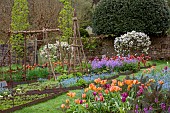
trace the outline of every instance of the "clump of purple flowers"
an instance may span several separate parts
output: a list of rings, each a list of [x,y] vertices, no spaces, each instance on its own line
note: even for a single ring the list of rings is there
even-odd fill
[[[124,65],[124,64],[137,63],[138,59],[134,58],[131,58],[130,56],[128,57],[122,57],[110,58],[110,59],[106,57],[104,57],[101,59],[100,60],[97,56],[91,63],[91,65],[93,70],[98,69],[105,67],[106,67],[113,70],[115,67],[120,67]]]
[[[128,97],[128,93],[126,92],[125,92],[121,94],[122,98],[122,102],[125,102],[127,97]]]

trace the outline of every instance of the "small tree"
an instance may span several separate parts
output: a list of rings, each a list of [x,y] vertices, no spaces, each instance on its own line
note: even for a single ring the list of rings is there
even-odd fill
[[[28,17],[29,12],[28,8],[28,4],[27,0],[14,0],[14,4],[12,8],[12,12],[11,25],[11,30],[18,31],[22,30],[26,30],[29,26]],[[12,45],[13,51],[14,49],[19,57],[23,57],[23,53],[24,45],[23,47],[24,42],[24,38],[23,34],[16,34],[18,35],[14,35],[10,38]]]
[[[116,37],[115,41],[114,42],[115,51],[120,55],[127,56],[125,55],[132,54],[136,54],[145,53],[147,54],[148,49],[149,51],[149,47],[151,44],[150,38],[145,34],[140,32],[133,31],[131,32],[126,32],[128,33],[123,35],[120,37]]]
[[[72,33],[72,26],[73,22],[72,21],[73,13],[73,9],[71,5],[71,0],[59,0],[63,5],[63,7],[60,13],[59,14],[59,20],[58,18],[59,24],[59,28],[61,29],[62,33],[62,39],[63,41],[67,41],[72,35],[73,31]]]
[[[92,20],[93,25],[93,29],[95,33],[99,35],[102,34],[112,34],[119,35],[134,30],[139,32],[143,32],[149,35],[152,35],[165,34],[168,28],[169,28],[170,21],[170,13],[169,8],[167,2],[164,1],[166,0],[101,0],[96,7],[93,16],[93,22]]]

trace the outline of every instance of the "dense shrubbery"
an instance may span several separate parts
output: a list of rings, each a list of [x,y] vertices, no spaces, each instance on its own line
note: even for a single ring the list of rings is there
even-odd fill
[[[95,9],[93,16],[93,29],[95,33],[100,34],[114,34],[118,35],[134,30],[139,32],[143,32],[149,35],[162,34],[166,32],[169,27],[169,22],[170,16],[168,4],[163,0],[104,0],[100,1]]]

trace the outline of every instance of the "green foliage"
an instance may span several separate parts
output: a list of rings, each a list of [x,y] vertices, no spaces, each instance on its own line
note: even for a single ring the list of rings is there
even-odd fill
[[[28,81],[29,80],[30,80],[38,78],[48,78],[46,77],[50,74],[49,73],[47,68],[40,68],[38,67],[32,70],[29,70],[27,76],[26,75]]]
[[[101,41],[95,38],[90,37],[92,38],[84,38],[86,37],[82,38],[83,45],[85,49],[92,50],[96,49],[98,45],[99,46],[101,43]]]
[[[93,16],[93,31],[99,35],[102,34],[113,34],[118,35],[135,30],[135,31],[139,32],[143,32],[149,35],[161,35],[165,34],[165,33],[169,27],[170,19],[170,14],[168,4],[163,0],[103,0],[98,3],[98,4],[95,9]]]
[[[18,31],[25,30],[29,27],[28,16],[29,15],[28,4],[27,0],[14,0],[14,4],[12,8],[11,26],[11,29],[15,31]],[[21,34],[16,34],[18,35],[14,35],[10,38],[12,45],[12,49],[16,51],[17,55],[20,55],[18,56],[23,57],[23,52],[24,48],[23,43],[24,45],[24,36]]]
[[[80,31],[80,36],[83,37],[89,37],[89,35],[87,31],[85,29],[81,28],[79,29]]]
[[[59,20],[58,18],[59,24],[59,28],[61,29],[62,33],[62,40],[67,41],[72,35],[72,22],[73,24],[72,20],[73,14],[73,9],[71,5],[71,1],[69,0],[59,0],[63,5],[63,7],[60,13],[59,14]]]
[[[87,84],[87,82],[83,79],[82,78],[78,80],[76,84],[78,86],[86,86]]]

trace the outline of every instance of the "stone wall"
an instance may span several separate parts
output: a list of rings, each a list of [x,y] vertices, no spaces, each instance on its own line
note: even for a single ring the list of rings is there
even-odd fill
[[[150,56],[154,59],[166,59],[170,60],[170,36],[166,37],[160,37],[162,38],[155,37],[151,38],[151,42],[152,42],[149,52],[149,56]]]
[[[150,55],[152,59],[165,59],[170,60],[170,36],[166,37],[158,38],[156,38],[155,37],[151,38],[151,40],[152,43],[149,50],[149,57]],[[96,50],[90,51],[86,50],[85,53],[88,59],[89,58],[93,58],[91,57],[97,56],[101,57],[102,55],[106,55],[110,57],[116,55],[116,52],[114,50],[114,39],[112,38],[104,38],[102,39],[98,39],[100,40],[102,44],[95,49]]]

